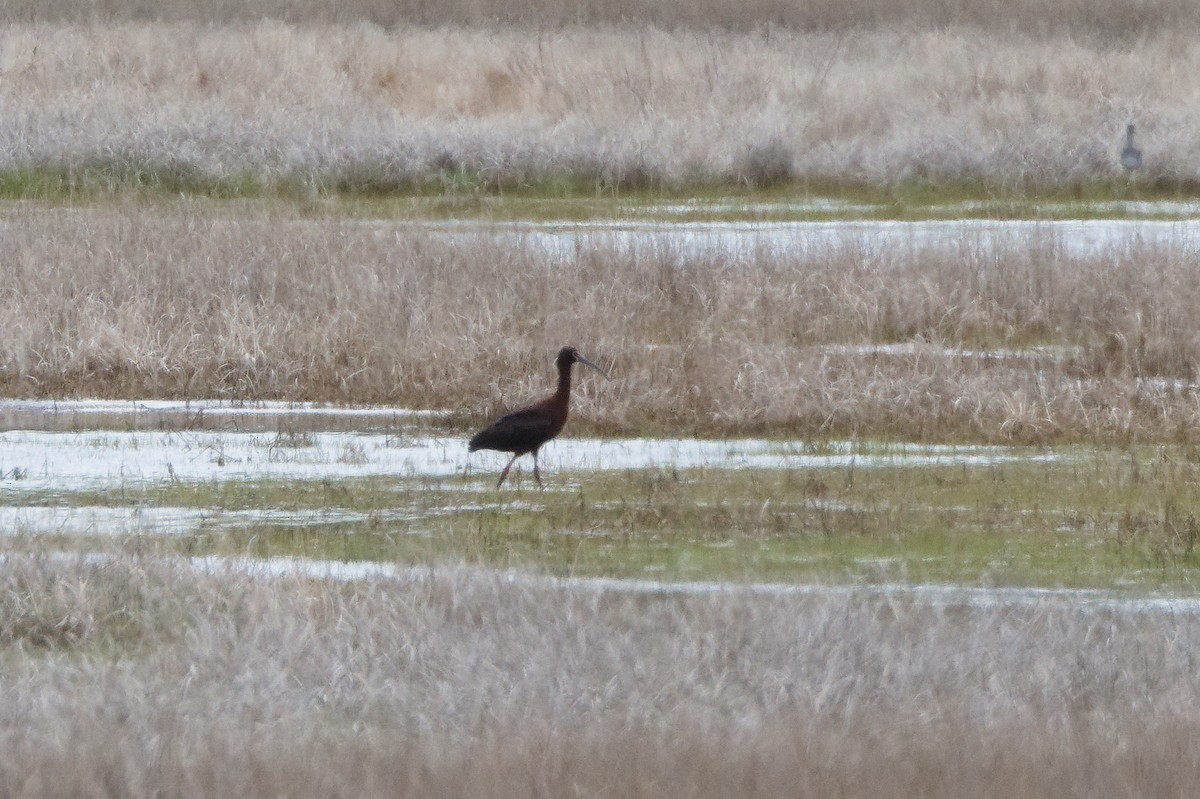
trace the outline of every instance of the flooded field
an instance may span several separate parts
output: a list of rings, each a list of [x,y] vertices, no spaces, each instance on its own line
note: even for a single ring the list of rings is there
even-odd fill
[[[590,439],[566,435],[546,446],[541,460],[547,488],[538,490],[525,462],[502,490],[494,486],[505,455],[467,452],[465,432],[451,428],[444,414],[385,407],[343,408],[311,404],[192,402],[7,402],[0,403],[3,505],[0,525],[13,546],[35,545],[77,550],[128,542],[194,557],[247,558],[259,563],[353,563],[367,575],[453,561],[575,580],[615,580],[624,587],[725,585],[921,585],[954,583],[989,592],[999,586],[1178,592],[1195,576],[1196,502],[1179,487],[1196,470],[1186,451],[1102,452],[1081,448],[918,445],[900,442],[817,440]]]

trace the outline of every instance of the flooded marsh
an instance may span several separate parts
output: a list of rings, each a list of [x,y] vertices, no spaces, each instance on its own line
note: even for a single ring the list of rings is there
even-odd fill
[[[0,417],[46,428],[3,431],[0,523],[12,542],[85,550],[123,540],[164,552],[420,565],[459,562],[552,575],[681,581],[1002,585],[1180,591],[1200,576],[1194,545],[1200,534],[1200,500],[1189,489],[1200,469],[1198,453],[1183,447],[1117,449],[923,445],[879,441],[797,440],[596,439],[565,436],[543,450],[544,491],[534,485],[528,464],[519,463],[510,484],[497,491],[494,481],[505,456],[467,452],[465,435],[446,427],[443,415],[382,408],[348,409],[310,405],[202,403],[8,403],[0,404]]]
[[[145,400],[0,400],[0,522],[11,547],[100,548],[119,542],[168,553],[407,566],[451,562],[562,577],[681,582],[1006,586],[1187,593],[1196,580],[1195,420],[1200,418],[1193,341],[1177,323],[1194,305],[1190,266],[1200,231],[1195,219],[823,221],[761,218],[658,221],[652,216],[577,221],[384,219],[183,201],[149,209],[8,207],[0,230],[18,254],[14,289],[0,302],[12,323],[0,373],[14,393],[38,398],[97,390]],[[505,455],[467,452],[468,433],[497,412],[548,390],[552,373],[542,351],[567,341],[588,345],[616,380],[580,383],[572,424],[541,456],[548,487],[540,492],[522,460],[502,491],[494,489]],[[197,395],[198,385],[223,400],[161,400]],[[340,401],[267,402],[277,396]]]

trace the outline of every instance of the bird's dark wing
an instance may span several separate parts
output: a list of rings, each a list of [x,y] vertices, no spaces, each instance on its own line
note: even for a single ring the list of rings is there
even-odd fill
[[[525,454],[538,448],[556,433],[550,413],[544,408],[535,406],[509,413],[475,435],[469,442],[469,450],[487,449]]]

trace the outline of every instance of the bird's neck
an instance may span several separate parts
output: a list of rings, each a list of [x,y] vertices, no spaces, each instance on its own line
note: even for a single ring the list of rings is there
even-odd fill
[[[553,401],[555,405],[565,410],[568,405],[571,386],[571,365],[568,364],[559,368],[558,382],[557,389],[553,397]]]

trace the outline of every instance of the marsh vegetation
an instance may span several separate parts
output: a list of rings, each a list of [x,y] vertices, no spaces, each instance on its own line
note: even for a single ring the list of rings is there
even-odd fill
[[[856,437],[909,441],[1115,444],[1194,441],[1200,407],[1194,387],[1200,344],[1190,324],[1200,303],[1193,274],[1197,246],[1187,233],[1076,252],[1036,226],[993,242],[974,238],[884,248],[853,234],[822,248],[802,248],[802,226],[790,247],[732,250],[659,242],[617,244],[599,236],[548,248],[517,228],[436,229],[327,212],[313,216],[266,204],[183,203],[68,209],[10,206],[0,217],[7,278],[0,292],[0,385],[8,395],[319,400],[346,403],[380,402],[446,411],[462,430],[549,388],[553,376],[549,356],[566,342],[586,346],[618,380],[581,383],[573,429],[619,435],[672,434]]]
[[[422,576],[335,584],[304,578],[251,578],[217,568],[207,572],[119,551],[101,559],[8,554],[0,575],[0,630],[5,700],[0,706],[0,785],[9,796],[117,794],[136,797],[181,789],[192,796],[454,795],[459,796],[778,796],[783,794],[953,796],[982,794],[1000,783],[1026,796],[1062,796],[1085,786],[1094,796],[1185,795],[1196,785],[1194,664],[1200,628],[1196,615],[1097,610],[1047,603],[1022,607],[939,606],[887,596],[763,597],[746,594],[658,597],[532,587],[464,568],[432,569]]]
[[[508,11],[537,14],[538,24],[504,24],[458,22],[452,8],[431,25],[420,22],[436,10],[407,14],[379,2],[336,14],[313,3],[280,5],[274,21],[224,2],[207,13],[115,3],[111,11],[63,3],[63,13],[9,10],[0,43],[0,194],[19,197],[80,197],[119,191],[300,198],[372,194],[582,196],[636,192],[682,195],[773,188],[907,204],[961,198],[1009,200],[1193,196],[1200,185],[1200,94],[1190,89],[1200,68],[1200,15],[1183,0],[1022,3],[1035,21],[1022,31],[1021,12],[994,0],[953,4],[859,2],[804,5],[813,18],[780,25],[794,11],[775,3],[735,11],[743,25],[723,28],[718,3],[700,4],[697,25],[642,26],[633,12],[628,23],[596,26],[568,18],[557,26],[525,3]],[[1145,166],[1131,178],[1117,162],[1127,122],[1137,122]],[[691,4],[661,4],[666,16],[685,16]],[[392,20],[366,24],[387,7]],[[841,19],[820,22],[836,6]]]

